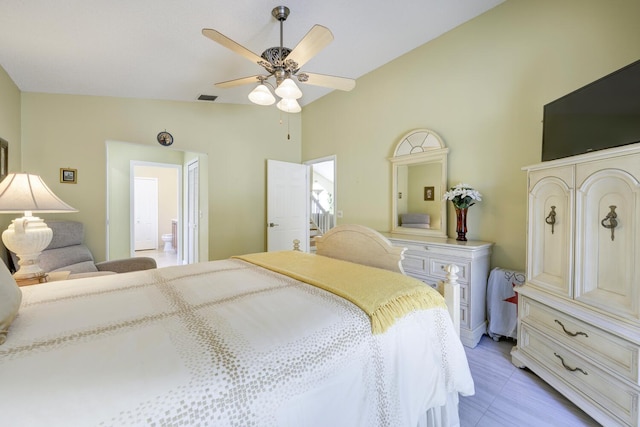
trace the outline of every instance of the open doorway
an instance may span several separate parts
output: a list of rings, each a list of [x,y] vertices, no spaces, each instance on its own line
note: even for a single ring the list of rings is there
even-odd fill
[[[181,227],[181,185],[182,169],[181,165],[131,161],[131,177],[133,181],[132,201],[130,205],[131,213],[131,229],[133,256],[143,256],[155,258],[159,267],[181,264],[181,248],[179,247]]]
[[[142,165],[174,167],[179,171],[178,198],[177,231],[172,234],[178,239],[173,245],[180,264],[188,263],[185,257],[186,241],[186,220],[189,216],[186,210],[186,199],[188,192],[185,187],[188,180],[187,174],[188,164],[198,160],[198,178],[196,186],[197,212],[198,223],[195,232],[197,251],[190,262],[200,262],[209,260],[208,247],[208,159],[207,154],[194,152],[170,149],[150,145],[116,141],[106,141],[107,159],[107,202],[106,243],[107,261],[135,256],[132,218],[134,184],[132,162]],[[163,249],[162,234],[170,233],[158,231],[158,250]],[[159,218],[159,224],[167,223]],[[169,224],[175,217],[172,213]]]
[[[310,207],[309,213],[310,217],[310,250],[314,252],[315,248],[314,237],[323,235],[332,228],[336,226],[336,155],[311,160],[304,163],[311,167],[310,178],[311,176]]]

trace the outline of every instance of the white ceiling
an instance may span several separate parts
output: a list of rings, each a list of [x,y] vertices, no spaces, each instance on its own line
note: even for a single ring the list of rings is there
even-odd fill
[[[356,79],[390,61],[503,2],[505,0],[394,0],[227,0],[1,0],[0,5],[0,63],[21,91],[191,101],[203,94],[218,95],[217,103],[249,103],[247,96],[253,85],[218,90],[214,83],[261,73],[263,69],[201,35],[202,28],[213,28],[259,55],[268,47],[279,46],[279,23],[271,15],[271,10],[280,4],[289,7],[292,13],[284,23],[284,45],[292,49],[314,24],[324,25],[332,31],[335,40],[303,67],[303,71],[347,77]],[[304,95],[300,102],[303,106],[328,93],[328,89],[301,84]]]

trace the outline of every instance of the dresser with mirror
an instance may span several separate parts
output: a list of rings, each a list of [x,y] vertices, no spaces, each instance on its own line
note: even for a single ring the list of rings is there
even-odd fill
[[[440,136],[430,129],[415,129],[400,138],[390,159],[392,178],[392,192],[391,196],[392,216],[390,231],[383,233],[395,246],[406,247],[405,257],[402,263],[406,274],[416,278],[433,287],[440,281],[445,279],[444,266],[454,264],[459,267],[458,278],[461,288],[460,339],[465,346],[475,347],[486,330],[486,289],[493,243],[478,241],[461,242],[447,237],[447,201],[443,200],[443,195],[447,188],[447,162],[449,150]]]

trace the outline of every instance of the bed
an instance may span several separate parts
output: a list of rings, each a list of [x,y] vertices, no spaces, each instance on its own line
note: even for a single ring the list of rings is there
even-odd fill
[[[337,227],[318,242],[319,255],[288,251],[100,277],[53,282],[22,288],[22,302],[0,349],[0,397],[3,407],[0,417],[4,425],[55,426],[81,425],[111,426],[138,425],[161,426],[187,425],[244,426],[439,426],[458,425],[457,396],[474,394],[474,387],[465,355],[442,297],[419,282],[392,271],[401,270],[401,254],[382,235],[364,227]],[[0,271],[1,295],[9,295],[6,269]],[[375,294],[384,303],[371,310],[370,300]],[[365,289],[363,301],[352,296]]]

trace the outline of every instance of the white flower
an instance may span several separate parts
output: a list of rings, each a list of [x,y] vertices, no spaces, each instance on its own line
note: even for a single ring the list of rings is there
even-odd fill
[[[475,204],[473,201],[481,201],[481,194],[476,190],[471,187],[467,184],[459,183],[448,191],[444,193],[443,200],[451,200],[455,207],[461,209],[465,209]]]

